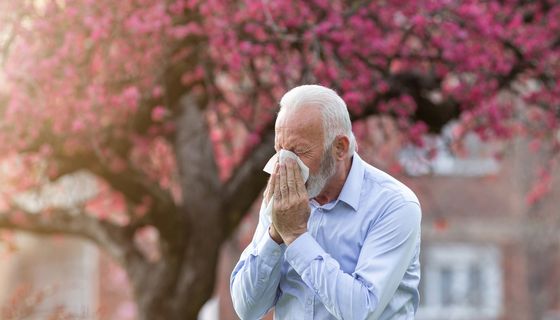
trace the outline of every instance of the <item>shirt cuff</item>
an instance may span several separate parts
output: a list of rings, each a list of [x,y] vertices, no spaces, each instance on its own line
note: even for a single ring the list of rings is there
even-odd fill
[[[280,245],[273,240],[269,234],[267,230],[258,245],[257,243],[256,253],[262,260],[266,264],[272,267],[278,263],[283,254],[285,250],[286,245]]]
[[[295,270],[301,276],[305,270],[309,267],[310,263],[317,258],[325,254],[324,250],[308,232],[301,235],[288,246],[285,252],[285,258]]]

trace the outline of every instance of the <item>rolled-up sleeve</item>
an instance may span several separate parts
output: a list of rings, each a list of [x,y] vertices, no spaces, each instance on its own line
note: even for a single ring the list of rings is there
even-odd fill
[[[341,270],[339,263],[326,252],[308,232],[299,237],[286,249],[285,258],[301,277],[304,282],[319,298],[330,313],[338,319],[377,319],[392,298],[414,255],[415,248],[419,239],[420,229],[421,211],[418,203],[410,201],[402,203],[386,213],[370,227],[359,256],[355,271],[351,274],[346,273]]]

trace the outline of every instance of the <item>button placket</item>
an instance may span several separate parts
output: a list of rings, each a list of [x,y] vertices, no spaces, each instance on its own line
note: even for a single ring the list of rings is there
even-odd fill
[[[313,319],[313,315],[314,311],[313,309],[314,305],[314,296],[312,295],[308,295],[306,299],[305,306],[305,318],[308,319]]]
[[[323,208],[318,207],[313,208],[308,221],[308,231],[315,239],[318,231],[318,223],[321,219],[321,213],[323,212]],[[313,319],[314,309],[314,301],[315,297],[313,291],[309,291],[308,295],[305,301],[305,319]]]
[[[317,210],[319,209],[314,209],[311,213],[308,222],[308,229],[310,234],[314,237],[316,236],[316,234],[317,230],[315,220],[316,222]]]

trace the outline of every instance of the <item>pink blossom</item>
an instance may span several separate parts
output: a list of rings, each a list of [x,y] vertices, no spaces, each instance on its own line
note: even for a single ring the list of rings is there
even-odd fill
[[[157,106],[153,108],[151,115],[152,120],[155,122],[159,122],[163,121],[163,120],[167,114],[167,111],[165,107],[161,106]]]
[[[167,140],[175,130],[172,109],[175,98],[185,95],[195,97],[207,115],[210,138],[222,180],[226,180],[254,146],[262,142],[264,131],[275,118],[278,100],[288,88],[303,83],[319,83],[335,88],[345,100],[353,115],[374,113],[393,118],[408,140],[420,144],[428,126],[416,120],[426,113],[415,104],[432,92],[442,93],[427,114],[456,114],[460,122],[459,140],[472,130],[487,139],[509,139],[516,135],[526,135],[534,147],[556,149],[548,144],[559,129],[558,106],[560,102],[560,48],[555,44],[560,33],[560,7],[555,5],[546,11],[534,4],[519,5],[511,1],[371,1],[352,12],[345,1],[226,1],[208,0],[138,1],[88,0],[82,1],[46,2],[44,14],[38,14],[28,1],[4,1],[1,8],[28,17],[24,25],[18,21],[4,22],[15,36],[2,62],[4,67],[0,97],[3,106],[0,124],[0,154],[19,153],[32,149],[36,156],[16,171],[16,190],[37,184],[38,178],[27,175],[45,161],[49,172],[56,173],[59,164],[53,155],[86,157],[118,174],[132,168],[172,193],[175,200],[181,200],[173,147]],[[96,217],[126,223],[123,206],[107,191],[101,199],[92,200],[88,208],[98,210]],[[37,150],[37,140],[47,137],[58,144]],[[541,185],[532,192],[529,202],[533,203],[546,187]],[[524,100],[518,106],[502,99],[511,96]],[[130,153],[116,158],[123,144]],[[523,19],[528,12],[534,12],[534,19]]]
[[[83,131],[83,130],[85,127],[84,122],[79,119],[77,119],[73,121],[72,126],[72,132],[77,133]]]
[[[152,95],[154,98],[158,98],[162,96],[163,94],[163,88],[161,86],[157,85],[152,90]]]

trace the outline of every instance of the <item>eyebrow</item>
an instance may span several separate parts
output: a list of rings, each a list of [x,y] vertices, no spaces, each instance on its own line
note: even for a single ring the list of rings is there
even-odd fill
[[[293,139],[288,141],[283,141],[288,143],[286,144],[290,144],[291,148],[284,148],[284,149],[292,151],[305,152],[311,150],[313,147],[312,143],[308,140],[306,139],[302,139],[295,141]],[[279,149],[279,143],[275,140],[275,141],[274,147],[277,152]]]
[[[301,147],[297,146],[299,147],[294,148],[294,151],[296,151],[300,153],[306,152],[310,150],[311,148],[311,146],[307,146]]]

